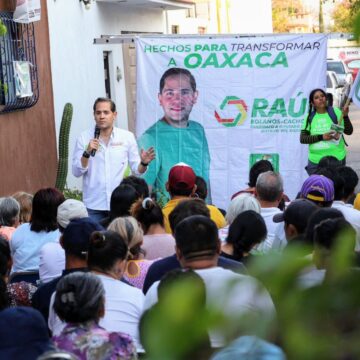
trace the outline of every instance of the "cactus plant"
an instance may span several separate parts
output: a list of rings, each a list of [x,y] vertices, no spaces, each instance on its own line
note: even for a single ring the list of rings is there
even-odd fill
[[[71,103],[65,104],[61,123],[59,137],[59,148],[58,163],[57,172],[56,183],[55,187],[60,191],[64,191],[65,186],[67,177],[68,169],[68,158],[69,136],[70,130],[73,112],[73,107]]]
[[[0,18],[0,36],[3,36],[7,34],[7,28],[6,26]]]

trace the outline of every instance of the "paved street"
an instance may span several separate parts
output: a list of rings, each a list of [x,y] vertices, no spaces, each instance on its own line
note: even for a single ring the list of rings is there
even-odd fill
[[[347,149],[348,150],[347,159],[347,165],[351,166],[357,173],[360,178],[360,108],[357,108],[354,104],[350,104],[350,109],[349,116],[353,125],[354,129],[352,136],[345,137],[348,144],[349,145]],[[357,190],[360,191],[360,186],[359,184]]]

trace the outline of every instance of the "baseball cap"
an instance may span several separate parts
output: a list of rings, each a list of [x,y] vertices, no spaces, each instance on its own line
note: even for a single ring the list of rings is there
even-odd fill
[[[77,218],[81,218],[88,217],[88,213],[86,208],[85,206],[81,201],[73,199],[68,199],[63,202],[63,203],[59,205],[57,212],[57,221],[59,225],[63,228],[66,228],[70,221]]]
[[[294,225],[299,232],[302,233],[305,231],[308,221],[310,217],[318,208],[314,203],[306,199],[298,199],[293,201],[286,207],[285,211],[274,215],[273,220],[276,223],[284,222]]]
[[[302,197],[307,199],[316,201],[321,202],[326,202],[333,201],[334,197],[334,186],[333,181],[326,177],[322,175],[312,175],[306,179],[302,186],[300,192]]]
[[[67,227],[65,229],[62,238],[62,242],[65,252],[75,255],[82,255],[88,251],[90,240],[90,235],[95,231],[103,231],[104,229],[102,226],[90,218],[86,217],[84,218],[71,220]]]
[[[1,339],[0,346],[0,359],[16,359],[20,360],[31,359],[36,359],[44,352],[54,349],[48,333],[47,326],[43,317],[40,312],[30,307],[24,307],[20,306],[18,307],[8,308],[1,311],[0,322],[0,335]]]
[[[178,190],[189,190],[193,188],[195,184],[196,178],[195,172],[193,170],[190,166],[184,163],[178,163],[171,168],[169,174],[168,180],[170,188]]]

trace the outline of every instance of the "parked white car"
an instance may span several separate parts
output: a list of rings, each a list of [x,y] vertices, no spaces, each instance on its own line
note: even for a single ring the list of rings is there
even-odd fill
[[[330,94],[332,94],[333,100],[333,106],[341,108],[343,106],[346,99],[346,95],[344,92],[345,87],[341,86],[340,87],[339,81],[337,75],[334,71],[327,71],[327,85],[326,92]]]
[[[339,85],[344,87],[344,92],[347,97],[349,93],[351,86],[353,82],[353,78],[351,73],[344,62],[340,60],[327,59],[327,70],[335,72],[337,76]]]

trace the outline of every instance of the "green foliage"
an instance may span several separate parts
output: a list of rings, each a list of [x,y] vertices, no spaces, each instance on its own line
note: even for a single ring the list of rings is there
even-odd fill
[[[254,263],[250,271],[252,275],[261,280],[269,290],[272,296],[278,312],[278,337],[288,357],[302,359],[341,359],[351,355],[358,359],[360,352],[358,341],[353,341],[360,336],[359,316],[360,312],[360,288],[357,284],[358,272],[351,269],[354,253],[354,235],[348,232],[343,232],[330,256],[324,283],[310,287],[303,287],[299,281],[301,273],[311,265],[311,259],[303,256],[302,249],[295,248],[282,255],[263,256]]]
[[[308,250],[294,246],[289,248],[282,254],[268,254],[255,257],[249,268],[249,273],[258,279],[269,291],[273,299],[277,312],[276,322],[256,319],[250,314],[233,314],[230,318],[216,310],[208,307],[204,309],[198,305],[198,289],[192,284],[179,284],[168,290],[162,301],[146,313],[141,332],[148,359],[176,359],[199,358],[188,354],[202,347],[204,330],[217,328],[229,341],[241,335],[253,334],[272,342],[276,341],[282,347],[288,359],[360,359],[360,291],[359,280],[360,270],[353,269],[354,253],[353,249],[355,236],[353,231],[342,233],[328,259],[325,281],[316,285],[304,286],[300,280],[303,273],[314,267],[311,256],[303,256]],[[231,287],[235,284],[229,284],[229,290],[224,292],[231,295]]]
[[[82,192],[80,190],[74,189],[65,188],[63,191],[64,197],[67,199],[73,199],[77,200],[82,201]]]
[[[360,10],[360,0],[342,0],[337,3],[334,10],[332,15],[333,17],[334,25],[331,29],[331,31],[336,32],[353,32],[355,26],[355,32],[358,25],[358,14]]]
[[[287,0],[272,0],[272,11],[273,31],[276,33],[282,33],[289,32],[291,25],[291,18],[297,14],[302,8],[302,4],[300,0],[295,0],[290,2]]]
[[[360,12],[356,15],[354,23],[353,28],[354,35],[357,41],[359,41],[360,37]]]
[[[211,327],[213,322],[219,320],[201,305],[199,287],[190,281],[183,281],[170,287],[159,303],[146,313],[141,326],[142,342],[146,350],[148,359],[184,359],[186,354],[192,353],[192,349],[202,344],[207,339],[207,328]]]
[[[0,36],[3,36],[7,34],[7,29],[6,25],[1,21],[3,20],[0,20]]]
[[[169,200],[169,195],[166,191],[166,194],[162,189],[158,188],[154,188],[153,190],[153,194],[154,192],[156,196],[156,200],[160,207],[163,208]]]
[[[68,157],[69,137],[70,131],[73,112],[73,107],[71,103],[67,103],[64,108],[60,130],[59,139],[59,155],[57,173],[56,183],[55,187],[61,191],[65,188],[68,170]]]

